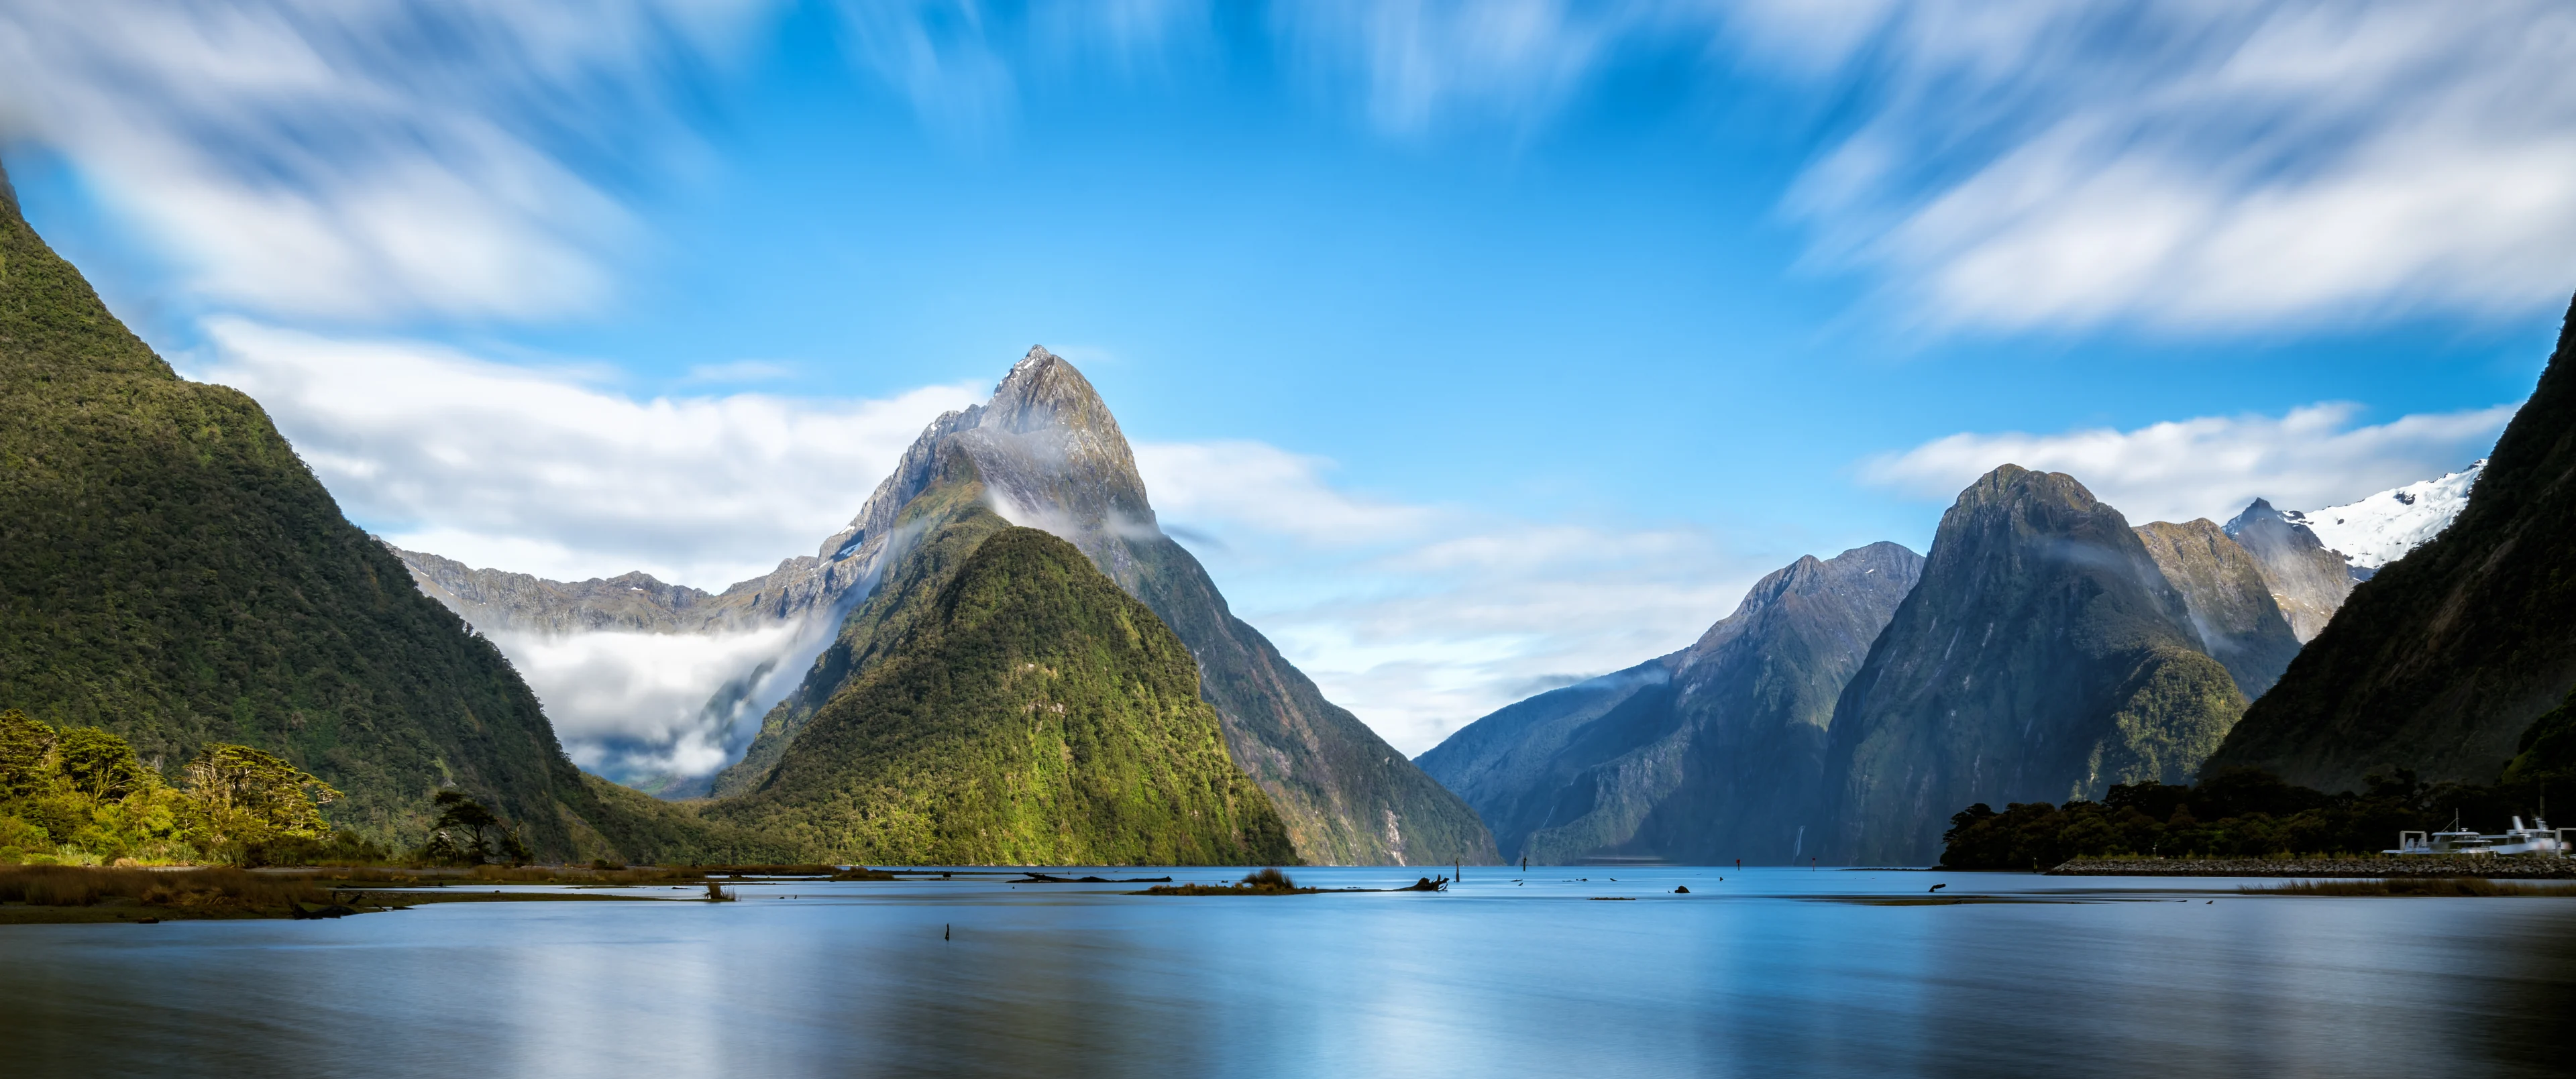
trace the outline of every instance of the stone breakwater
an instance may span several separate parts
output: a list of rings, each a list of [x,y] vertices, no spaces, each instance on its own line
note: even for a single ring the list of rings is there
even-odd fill
[[[2472,877],[2496,879],[2549,879],[2576,878],[2576,859],[2545,856],[2431,856],[2267,859],[2193,859],[2111,858],[2071,860],[2045,871],[2045,875],[2094,876],[2297,877],[2338,878],[2427,878]]]

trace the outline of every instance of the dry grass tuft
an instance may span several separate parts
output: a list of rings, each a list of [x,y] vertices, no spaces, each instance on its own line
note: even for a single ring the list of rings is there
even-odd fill
[[[299,902],[327,903],[329,894],[313,886],[308,878],[257,874],[227,867],[162,871],[126,868],[100,868],[69,866],[23,866],[0,868],[0,901],[55,907],[90,906],[114,900],[180,908],[280,910]]]
[[[2492,880],[2481,878],[2391,878],[2311,881],[2294,881],[2276,885],[2243,887],[2239,890],[2246,894],[2345,896],[2446,897],[2538,896],[2551,897],[2576,897],[2576,883],[2538,883]]]

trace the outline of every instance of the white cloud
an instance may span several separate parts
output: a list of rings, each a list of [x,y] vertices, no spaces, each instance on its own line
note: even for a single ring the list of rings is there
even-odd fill
[[[2409,415],[2379,426],[2353,426],[2359,406],[2329,402],[2292,410],[2284,416],[2205,417],[2150,425],[2133,430],[2091,429],[2051,435],[1961,433],[1861,463],[1863,480],[1929,499],[1949,500],[1980,475],[2004,463],[2070,474],[2134,523],[2209,518],[2224,521],[2259,496],[2284,509],[2313,509],[2452,472],[2486,453],[2519,405],[2446,413]]]
[[[755,394],[639,400],[579,374],[494,364],[447,349],[409,342],[338,340],[232,318],[209,323],[212,348],[187,373],[241,389],[258,399],[351,515],[400,545],[475,564],[574,580],[641,569],[670,581],[714,589],[769,571],[781,557],[812,553],[815,544],[845,524],[930,418],[981,399],[980,385],[929,386],[888,400],[816,401]]]
[[[1164,55],[1206,34],[1210,7],[1202,0],[1043,0],[1023,5],[987,5],[968,0],[844,0],[839,4],[844,50],[852,64],[902,95],[926,128],[971,143],[997,138],[1015,118],[1031,69],[1056,76],[1085,61],[1098,60],[1125,74],[1157,64]]]
[[[1550,119],[1565,103],[1631,49],[1680,43],[1705,48],[1726,14],[1725,5],[1707,0],[1630,0],[1584,4],[1566,0],[1318,0],[1276,5],[1273,12],[1283,44],[1330,84],[1355,84],[1372,125],[1391,134],[1411,136],[1461,122],[1496,122],[1526,129]]]
[[[741,678],[790,648],[807,627],[788,622],[756,631],[716,634],[597,632],[558,636],[505,632],[491,635],[543,703],[549,719],[577,765],[623,779],[662,774],[703,776],[727,765],[740,748],[737,736],[749,733],[741,715],[708,715],[709,700],[725,683]]]
[[[1871,7],[1762,4],[1764,18],[1743,23],[1754,45],[1806,34],[1842,49],[1863,122],[1809,171],[1787,205],[1819,228],[1818,261],[1884,269],[1921,314],[1935,322],[2012,329],[2131,323],[2171,330],[2225,330],[2383,319],[2425,311],[2480,316],[2531,314],[2560,304],[2576,282],[2576,8],[2541,0],[2464,4],[2408,0],[2061,4],[1928,1],[1880,7],[1874,33],[1853,34],[1852,17]]]
[[[1767,566],[1749,566],[1700,529],[1534,521],[1450,507],[1359,497],[1326,481],[1329,462],[1253,442],[1138,444],[1136,456],[1162,522],[1208,565],[1236,613],[1259,628],[1334,701],[1350,709],[1403,752],[1418,755],[1467,722],[1549,685],[1624,667],[1686,644],[1727,612]]]
[[[55,146],[185,269],[203,297],[280,314],[367,318],[417,313],[534,318],[597,303],[612,285],[598,258],[630,229],[625,209],[573,160],[614,161],[666,142],[671,76],[730,54],[771,0],[670,0],[528,4],[497,0],[365,4],[288,0],[203,4],[171,0],[24,0],[0,7],[0,133]]]
[[[1436,510],[1360,498],[1332,488],[1321,475],[1330,464],[1323,459],[1293,454],[1263,443],[1245,440],[1196,443],[1144,443],[1133,448],[1159,514],[1171,518],[1222,520],[1320,547],[1341,547],[1387,542],[1421,535],[1440,518]]]

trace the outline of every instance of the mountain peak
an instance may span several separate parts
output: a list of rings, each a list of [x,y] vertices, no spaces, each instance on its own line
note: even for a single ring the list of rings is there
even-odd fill
[[[22,213],[14,188],[8,177],[4,163],[0,163],[0,208],[5,208],[8,213],[14,216]]]
[[[1069,362],[1040,346],[1033,346],[997,387],[977,426],[1018,434],[1054,426],[1117,442],[1123,448],[1124,441],[1113,416],[1089,381]]]
[[[2250,502],[2244,510],[2226,525],[2226,530],[2232,535],[2256,521],[2269,519],[2274,520],[2282,519],[2281,513],[2264,498],[2257,497]]]
[[[2067,505],[2080,510],[2090,510],[2099,505],[2098,499],[2075,478],[2064,473],[2038,471],[2007,463],[1996,467],[1963,490],[1956,504],[1961,507],[2014,503],[2033,500]]]

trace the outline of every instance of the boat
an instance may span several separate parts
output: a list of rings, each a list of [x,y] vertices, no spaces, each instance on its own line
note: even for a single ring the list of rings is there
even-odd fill
[[[2508,855],[2537,854],[2566,857],[2572,848],[2568,834],[2576,828],[2552,829],[2543,818],[2534,817],[2529,827],[2519,815],[2512,818],[2512,827],[2500,834],[2485,834],[2462,829],[2455,814],[2453,829],[2445,831],[2400,831],[2400,847],[2381,852],[2393,855]]]

